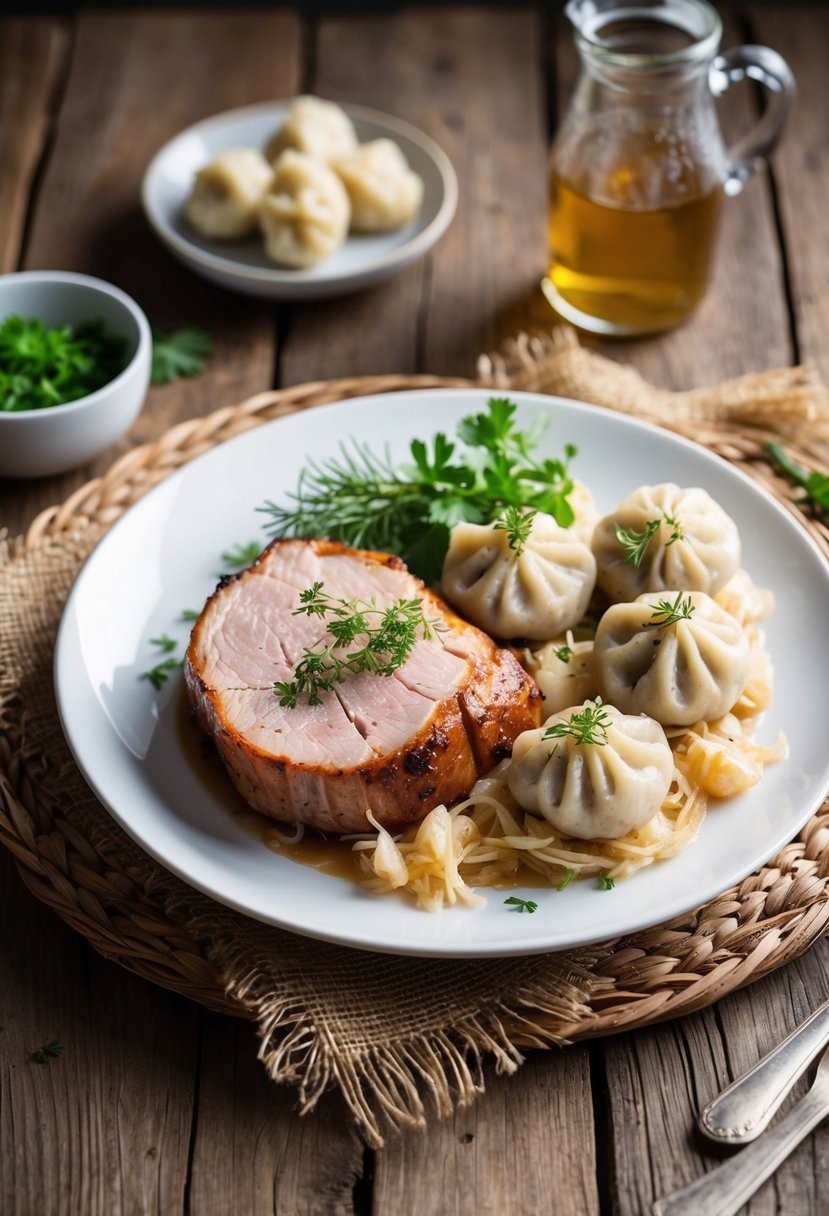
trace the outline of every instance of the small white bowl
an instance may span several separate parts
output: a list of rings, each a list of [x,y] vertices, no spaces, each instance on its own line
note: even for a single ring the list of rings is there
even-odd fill
[[[39,409],[10,413],[0,411],[0,476],[26,478],[53,475],[84,464],[108,448],[132,425],[144,402],[150,379],[152,352],[151,330],[145,314],[127,294],[105,281],[85,275],[59,271],[31,271],[0,276],[0,322],[15,313],[25,319],[37,318],[49,328],[101,319],[107,331],[127,339],[127,364],[109,384],[75,401]]]

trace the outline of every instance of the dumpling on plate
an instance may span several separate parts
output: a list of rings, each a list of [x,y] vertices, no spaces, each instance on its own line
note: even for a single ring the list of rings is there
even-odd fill
[[[285,149],[292,149],[325,161],[350,153],[358,146],[356,132],[350,119],[341,107],[332,102],[310,95],[302,95],[293,102],[283,123],[267,144],[264,155],[272,165]]]
[[[592,664],[601,696],[629,714],[647,714],[664,725],[690,725],[699,721],[711,722],[731,710],[745,688],[751,664],[750,644],[739,622],[704,592],[670,593],[649,592],[632,602],[612,605],[602,616],[596,632]]]
[[[259,220],[265,243],[265,252],[270,259],[279,265],[297,269],[308,268],[334,253],[343,243],[348,231],[350,212],[348,196],[340,180],[328,165],[300,152],[285,150],[274,165],[272,182],[260,205]]]
[[[198,172],[185,208],[186,218],[199,233],[207,238],[240,239],[249,236],[256,230],[259,207],[272,178],[271,167],[261,153],[255,148],[238,148],[222,151],[207,165]]]
[[[600,701],[587,701],[581,706],[570,707],[548,718],[542,727],[521,733],[515,741],[506,779],[513,796],[523,809],[548,821],[561,835],[585,839],[616,839],[643,826],[657,814],[669,790],[674,774],[673,754],[661,724],[643,715],[629,716]]]
[[[730,580],[740,565],[740,540],[736,524],[705,490],[696,487],[683,489],[672,483],[639,487],[610,514],[601,519],[595,529],[592,544],[597,563],[597,583],[612,601],[631,600],[648,591],[701,591],[713,596]]]
[[[506,639],[521,637],[541,641],[550,640],[573,626],[584,616],[595,583],[595,561],[588,545],[546,513],[532,512],[510,518],[509,513],[488,526],[463,522],[453,528],[443,567],[441,586],[445,597],[465,618],[496,637]]]
[[[332,164],[349,194],[352,210],[351,227],[354,232],[386,232],[399,228],[413,219],[420,209],[423,197],[423,181],[409,166],[399,146],[393,140],[381,138],[363,144],[347,155],[338,157]]]

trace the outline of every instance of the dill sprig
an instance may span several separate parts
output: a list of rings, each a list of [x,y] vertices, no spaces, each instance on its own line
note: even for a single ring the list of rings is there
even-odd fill
[[[396,465],[387,448],[381,455],[356,440],[341,446],[339,456],[304,466],[295,491],[287,496],[287,504],[266,503],[258,509],[270,517],[265,528],[272,535],[305,538],[326,536],[356,547],[388,551],[400,555],[411,570],[429,583],[439,579],[452,528],[459,522],[485,523],[501,515],[507,507],[530,508],[551,514],[561,526],[570,526],[575,516],[568,499],[573,487],[568,466],[577,449],[567,444],[563,459],[538,459],[533,455],[547,420],[541,415],[525,432],[515,427],[516,404],[504,398],[491,398],[484,412],[461,419],[453,441],[440,431],[427,443],[416,439],[409,444],[410,461]]]
[[[598,875],[598,884],[600,889],[605,890],[612,890],[615,886],[615,880],[608,875],[604,874]]]
[[[625,562],[638,568],[641,564],[650,543],[663,522],[671,529],[669,539],[665,542],[666,547],[686,537],[684,527],[678,519],[666,513],[659,519],[647,520],[642,530],[622,528],[619,524],[614,524],[616,539],[625,551]]]
[[[508,506],[502,515],[493,525],[494,530],[503,531],[507,534],[508,546],[513,551],[516,558],[522,554],[532,531],[534,518],[537,512],[533,510],[525,511],[516,506]]]
[[[543,739],[572,737],[577,745],[592,744],[603,746],[608,743],[608,729],[612,723],[599,697],[593,702],[588,702],[582,710],[574,712],[566,721],[559,722],[544,731]]]
[[[660,600],[653,608],[651,620],[645,623],[648,627],[664,628],[672,625],[682,620],[690,620],[696,608],[690,594],[684,597],[682,592],[678,592],[673,604],[668,598]]]
[[[419,637],[429,641],[445,629],[441,622],[424,617],[422,600],[401,598],[386,608],[378,608],[374,600],[332,598],[324,590],[321,581],[300,593],[300,606],[293,613],[326,618],[331,642],[317,650],[306,647],[290,682],[277,682],[274,687],[282,706],[294,708],[300,696],[307,694],[309,705],[321,704],[321,692],[328,691],[351,675],[367,672],[388,676],[404,665]],[[351,650],[345,649],[358,641],[362,644]]]

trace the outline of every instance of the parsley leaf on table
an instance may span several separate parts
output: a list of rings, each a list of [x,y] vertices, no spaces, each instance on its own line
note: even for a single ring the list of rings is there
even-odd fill
[[[56,1040],[52,1040],[35,1049],[31,1057],[34,1062],[43,1065],[47,1064],[51,1059],[55,1059],[59,1056],[63,1049],[63,1044]]]
[[[153,327],[153,346],[151,379],[153,384],[169,383],[180,377],[190,377],[199,374],[205,367],[207,357],[211,354],[213,348],[212,341],[207,333],[197,327],[186,327],[167,335]]]

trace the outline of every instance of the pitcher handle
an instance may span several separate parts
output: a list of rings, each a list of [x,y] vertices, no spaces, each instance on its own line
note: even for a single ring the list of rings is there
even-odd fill
[[[745,45],[720,54],[714,59],[709,72],[709,86],[714,96],[719,97],[733,85],[745,79],[757,80],[769,90],[768,104],[762,117],[752,129],[727,151],[728,160],[724,188],[726,194],[732,196],[740,193],[754,172],[763,165],[776,145],[795,99],[796,89],[794,76],[788,64],[776,51],[763,46]]]

